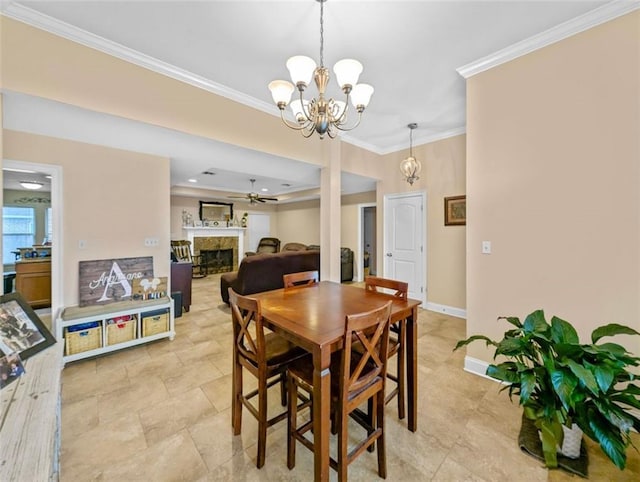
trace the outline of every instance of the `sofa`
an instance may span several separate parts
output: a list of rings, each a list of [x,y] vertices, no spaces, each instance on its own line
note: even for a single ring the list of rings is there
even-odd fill
[[[320,252],[313,250],[304,251],[288,251],[271,254],[259,254],[244,258],[241,263],[237,272],[224,273],[221,277],[220,286],[222,300],[228,305],[229,301],[228,288],[232,288],[241,295],[249,295],[254,293],[283,288],[283,274],[314,270],[320,271]]]
[[[349,281],[353,281],[354,271],[354,253],[352,249],[345,247],[340,248],[341,266],[341,282]],[[320,245],[309,245],[306,250],[315,250],[320,251]]]

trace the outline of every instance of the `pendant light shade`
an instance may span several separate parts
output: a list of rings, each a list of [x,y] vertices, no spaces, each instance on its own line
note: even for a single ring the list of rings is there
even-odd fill
[[[421,171],[421,163],[413,156],[412,147],[412,134],[413,130],[417,128],[417,123],[412,123],[407,126],[410,130],[410,154],[407,158],[402,161],[400,165],[400,169],[406,181],[411,185],[417,180],[420,180],[418,175]]]

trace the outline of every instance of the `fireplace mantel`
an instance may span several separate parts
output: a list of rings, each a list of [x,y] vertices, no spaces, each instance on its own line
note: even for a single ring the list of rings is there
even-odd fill
[[[194,238],[199,237],[238,237],[238,261],[244,258],[244,236],[245,228],[235,227],[183,227],[182,230],[186,233],[186,237],[194,246]]]

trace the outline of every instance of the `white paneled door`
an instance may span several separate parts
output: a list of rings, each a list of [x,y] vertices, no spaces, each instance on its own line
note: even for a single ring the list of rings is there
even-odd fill
[[[421,193],[412,193],[404,195],[393,195],[385,196],[385,236],[384,251],[385,277],[408,282],[409,286],[409,297],[426,302],[426,288],[425,284],[426,262],[426,244],[425,195]]]
[[[261,214],[251,213],[248,217],[247,233],[248,245],[246,248],[247,251],[256,251],[259,242],[262,237],[271,237],[270,222],[270,214]]]

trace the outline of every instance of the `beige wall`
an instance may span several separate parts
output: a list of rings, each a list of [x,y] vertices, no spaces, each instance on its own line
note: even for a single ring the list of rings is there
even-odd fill
[[[299,242],[305,244],[320,244],[320,203],[317,199],[313,201],[309,201],[279,205],[276,218],[276,230],[283,245],[289,242]]]
[[[413,147],[414,156],[423,164],[420,179],[411,185],[404,180],[399,169],[400,162],[409,155],[409,149],[385,155],[383,161],[386,170],[382,181],[378,183],[378,239],[383,240],[383,226],[382,209],[384,196],[389,194],[415,192],[426,192],[427,205],[425,215],[427,230],[427,268],[426,272],[427,302],[464,310],[466,306],[466,293],[465,289],[466,271],[465,251],[466,233],[466,226],[444,226],[444,196],[462,195],[466,193],[466,135],[460,135],[438,141]],[[383,261],[382,241],[378,246],[378,259]],[[379,263],[378,270],[383,268]]]
[[[65,306],[78,304],[78,285],[79,261],[142,256],[154,256],[154,275],[167,277],[169,273],[169,189],[169,159],[36,135],[4,130],[4,158],[18,161],[57,165],[62,167],[63,187],[63,224],[62,243],[63,294]],[[143,246],[145,237],[157,237],[160,241],[159,246],[151,248]],[[86,249],[78,249],[80,239],[86,241]]]
[[[468,268],[467,291],[468,334],[482,333],[499,338],[507,327],[494,321],[499,314],[523,316],[539,308],[576,324],[583,343],[588,341],[591,330],[602,323],[617,322],[640,329],[640,198],[640,145],[640,12],[634,12],[472,77],[467,82],[468,107],[467,116]],[[492,352],[477,344],[469,348],[468,355],[489,362]],[[640,354],[639,337],[619,337],[620,342]],[[481,255],[481,241],[492,241],[493,254]]]

